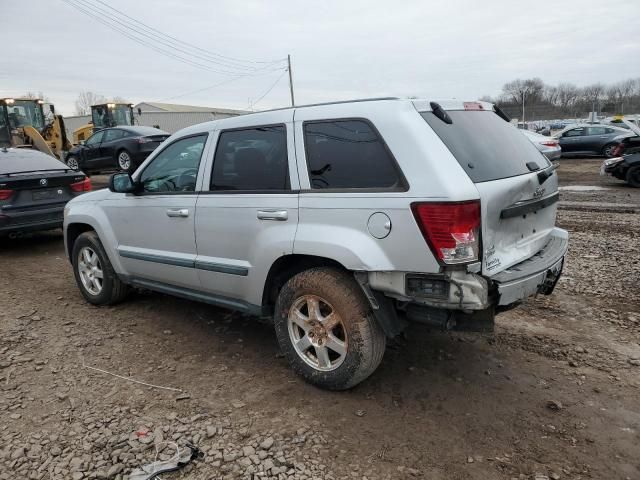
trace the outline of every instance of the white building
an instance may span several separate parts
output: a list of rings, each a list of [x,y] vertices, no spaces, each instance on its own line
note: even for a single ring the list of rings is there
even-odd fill
[[[240,110],[236,110],[213,107],[208,107],[152,102],[141,102],[133,107],[135,123],[142,126],[152,126],[168,132],[173,133],[188,126],[208,121],[237,116],[248,112]],[[73,131],[89,122],[91,118],[88,114],[84,116],[70,116],[64,118],[67,134],[71,137]]]

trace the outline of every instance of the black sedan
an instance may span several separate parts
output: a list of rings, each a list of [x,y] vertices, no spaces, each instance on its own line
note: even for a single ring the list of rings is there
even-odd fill
[[[610,175],[614,177],[627,182],[631,187],[640,188],[640,153],[634,153],[606,160],[601,167],[601,175]]]
[[[39,151],[26,148],[0,148],[0,236],[18,237],[24,232],[62,228],[64,207],[69,200],[78,195],[91,190],[91,181],[85,174],[71,169],[58,160]]]
[[[73,147],[67,155],[66,162],[70,168],[87,172],[93,172],[111,170],[118,170],[132,172],[166,139],[171,135],[166,132],[152,127],[136,126],[103,129],[95,133],[80,145]]]
[[[609,158],[613,156],[613,153],[618,144],[625,138],[634,134],[624,129],[608,125],[578,124],[567,128],[555,136],[559,141],[563,156],[576,155],[601,155]]]

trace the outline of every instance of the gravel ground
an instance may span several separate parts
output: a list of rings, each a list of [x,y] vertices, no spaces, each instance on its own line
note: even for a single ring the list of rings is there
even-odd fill
[[[324,392],[306,384],[292,374],[280,354],[270,325],[214,307],[151,293],[137,293],[127,303],[111,308],[94,308],[82,301],[63,251],[61,232],[55,231],[0,242],[0,479],[126,479],[132,469],[157,459],[167,460],[189,443],[197,445],[204,455],[177,472],[165,474],[161,478],[215,479],[222,478],[370,479],[413,478],[444,479],[639,479],[640,475],[640,269],[638,262],[640,215],[571,209],[562,205],[558,223],[571,231],[571,246],[565,273],[553,296],[534,299],[525,306],[500,315],[495,335],[440,333],[415,325],[388,348],[381,367],[371,378],[349,392]],[[596,175],[601,160],[563,160],[559,170],[562,186],[600,186],[606,190],[562,191],[562,202],[640,204],[640,192],[629,189],[620,182]],[[99,369],[177,391],[137,384],[87,367]]]

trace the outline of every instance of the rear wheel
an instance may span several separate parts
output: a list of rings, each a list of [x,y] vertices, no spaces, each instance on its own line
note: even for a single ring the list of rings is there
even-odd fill
[[[380,363],[384,354],[386,339],[383,331],[374,318],[370,306],[352,277],[347,273],[335,269],[322,267],[305,271],[293,277],[283,286],[277,299],[274,320],[279,345],[293,370],[310,383],[332,390],[343,390],[353,387],[373,373]]]
[[[125,150],[121,150],[118,154],[117,160],[119,169],[123,171],[129,172],[132,166],[131,155]]]
[[[67,157],[66,162],[67,166],[73,170],[79,170],[79,166],[77,158],[72,155]]]
[[[640,166],[633,166],[628,169],[626,176],[626,180],[629,185],[636,188],[640,188]]]
[[[617,145],[615,144],[608,144],[603,147],[602,152],[602,153],[605,157],[610,158],[614,156],[614,151]]]
[[[72,253],[73,268],[76,282],[82,294],[87,301],[95,305],[110,305],[122,301],[127,295],[129,289],[117,276],[96,233],[92,231],[81,234],[75,241]]]

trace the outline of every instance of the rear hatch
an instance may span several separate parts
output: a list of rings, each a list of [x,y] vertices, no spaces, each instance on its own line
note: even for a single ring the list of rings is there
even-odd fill
[[[465,109],[447,110],[444,117],[431,111],[419,112],[448,148],[477,188],[481,204],[482,272],[486,275],[493,275],[532,256],[544,247],[555,225],[558,194],[557,176],[549,162],[526,137],[513,126],[496,114],[479,103],[464,103]]]

